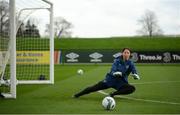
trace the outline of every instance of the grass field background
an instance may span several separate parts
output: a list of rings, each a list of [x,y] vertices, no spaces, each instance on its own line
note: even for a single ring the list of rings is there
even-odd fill
[[[40,113],[56,113],[81,114],[79,113],[88,114],[86,113],[97,114],[99,113],[104,114],[129,114],[133,113],[144,114],[180,114],[180,91],[179,93],[180,86],[180,82],[179,71],[180,65],[138,65],[137,68],[141,77],[141,80],[135,80],[130,77],[128,81],[136,86],[136,92],[132,94],[124,97],[129,97],[137,99],[160,101],[167,102],[167,103],[152,102],[148,102],[141,100],[134,100],[123,98],[115,97],[116,103],[116,108],[112,111],[107,111],[102,108],[101,101],[106,96],[97,92],[75,99],[71,97],[74,93],[89,85],[96,83],[100,80],[104,79],[105,74],[109,71],[111,65],[55,65],[55,85],[17,85],[17,99],[0,99],[0,113],[14,113],[18,114],[23,113],[29,113],[33,114]],[[76,71],[80,68],[86,72],[81,76],[77,75]],[[104,92],[109,92],[113,91],[113,89],[109,89]],[[173,102],[177,104],[171,104],[168,102]],[[143,84],[136,84],[141,83]]]
[[[116,108],[112,111],[107,111],[102,108],[101,101],[106,96],[97,92],[75,99],[70,97],[75,93],[86,87],[95,83],[104,78],[106,74],[110,69],[112,65],[55,65],[55,85],[17,85],[17,99],[0,99],[0,114],[11,114],[9,113],[18,114],[58,114],[62,113],[63,114],[90,114],[88,113],[95,114],[145,114],[180,114],[180,79],[179,74],[180,66],[179,64],[167,65],[162,64],[146,65],[141,65],[137,64],[137,69],[142,80],[135,80],[130,77],[129,82],[135,85],[136,89],[135,93],[124,97],[115,97],[116,103]],[[162,37],[147,38],[145,37],[131,37],[129,38],[119,37],[117,38],[104,38],[96,39],[92,38],[86,39],[79,38],[65,39],[55,39],[55,50],[80,50],[84,49],[91,50],[101,49],[106,50],[111,49],[120,50],[124,47],[128,47],[135,51],[180,51],[180,38]],[[25,39],[27,40],[17,39],[17,46],[18,44],[17,50],[28,50],[30,49],[37,50],[42,47],[46,51],[49,47],[49,39]],[[77,70],[81,68],[86,72],[81,76],[77,75]],[[41,46],[33,47],[32,43],[33,44],[37,42],[42,44]],[[114,91],[113,89],[109,89],[104,91],[107,93]],[[27,68],[27,69],[22,71],[29,71],[29,75],[32,71]],[[24,42],[26,41],[29,45],[25,45]]]

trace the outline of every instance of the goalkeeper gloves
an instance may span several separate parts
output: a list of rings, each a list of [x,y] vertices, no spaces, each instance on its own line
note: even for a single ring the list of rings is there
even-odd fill
[[[135,74],[132,74],[132,76],[135,80],[139,80],[140,79],[139,75]]]
[[[114,72],[113,75],[113,76],[117,77],[121,77],[122,76],[122,72],[116,71],[118,72]]]

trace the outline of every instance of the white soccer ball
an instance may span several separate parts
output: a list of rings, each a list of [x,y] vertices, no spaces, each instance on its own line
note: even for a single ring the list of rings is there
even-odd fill
[[[116,104],[115,100],[114,99],[114,98],[108,96],[106,97],[102,100],[102,105],[104,109],[109,110],[113,110],[115,108]]]
[[[77,72],[77,74],[82,75],[83,75],[84,71],[82,69],[78,69]]]

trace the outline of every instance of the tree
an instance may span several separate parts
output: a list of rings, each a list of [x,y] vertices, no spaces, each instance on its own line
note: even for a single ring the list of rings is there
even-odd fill
[[[26,26],[25,24],[25,29],[23,33],[25,37],[40,37],[39,30],[38,30],[36,25],[34,23],[33,24],[31,20],[28,20]]]
[[[163,33],[163,32],[160,27],[159,28],[158,21],[156,15],[153,11],[147,10],[146,10],[143,16],[138,20],[138,24],[141,25],[141,29],[137,31],[138,33],[142,35],[146,35],[150,37],[160,35],[164,34]]]
[[[64,37],[71,37],[72,32],[71,31],[71,27],[72,29],[73,25],[65,19],[61,17],[56,17],[54,20],[54,29],[55,37],[59,38]],[[48,24],[47,23],[45,32],[49,34],[49,31],[50,25]]]
[[[16,36],[19,37],[24,37],[24,33],[26,28],[25,29],[25,24],[21,21],[19,19],[18,24],[19,24],[18,29]]]
[[[18,37],[31,36],[36,37],[40,37],[39,30],[38,31],[36,24],[37,26],[37,22],[35,25],[35,21],[37,20],[33,19],[30,19],[28,20],[26,25],[22,22],[24,21],[18,20],[17,16],[16,19],[18,23],[19,24],[20,24],[17,29],[18,29],[17,31],[17,35]],[[5,0],[0,0],[0,37],[4,36],[5,35],[7,36],[9,32],[9,23],[10,25],[9,20],[9,3]]]
[[[7,34],[9,29],[8,26],[9,28],[8,24],[9,26],[9,3],[8,2],[4,0],[0,0],[0,35]]]

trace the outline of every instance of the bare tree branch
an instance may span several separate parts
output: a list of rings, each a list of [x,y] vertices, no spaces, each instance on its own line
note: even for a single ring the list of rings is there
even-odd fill
[[[1,0],[0,3],[0,34],[7,32],[7,29],[9,21],[9,14],[8,9],[9,11],[9,5],[7,1]]]
[[[141,30],[140,28],[137,32],[142,35],[148,35],[150,37],[158,35],[162,35],[163,31],[161,29],[158,24],[158,21],[156,15],[153,11],[147,10],[146,10],[143,16],[138,20],[138,24],[141,25]]]
[[[72,27],[73,29],[73,25],[65,19],[62,17],[56,17],[54,20],[54,27],[55,37],[59,38],[64,37],[71,37],[72,32],[71,31]],[[50,27],[48,23],[46,26],[46,29],[45,31],[48,35],[49,33],[49,27]]]

